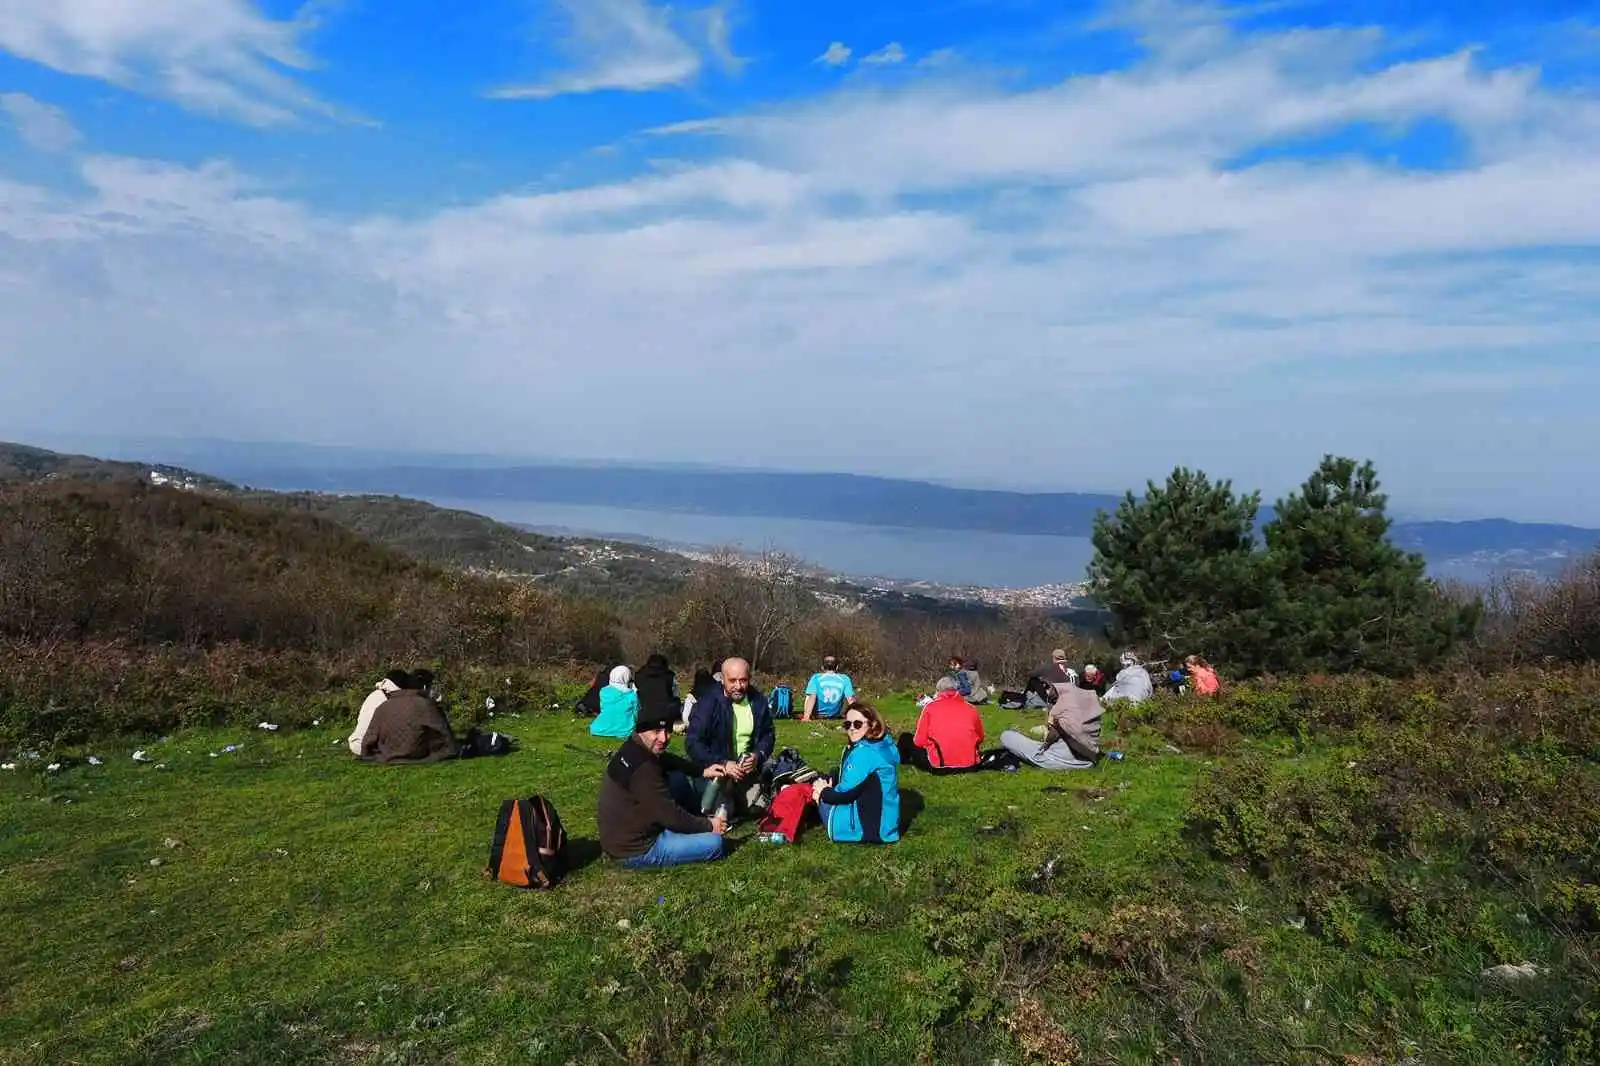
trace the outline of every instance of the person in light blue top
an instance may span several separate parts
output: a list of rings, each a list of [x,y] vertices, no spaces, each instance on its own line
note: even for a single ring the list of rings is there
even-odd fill
[[[815,717],[838,718],[855,695],[852,679],[848,675],[837,671],[837,660],[833,655],[823,658],[823,670],[811,676],[806,687],[802,720],[809,720]]]
[[[609,682],[600,692],[600,712],[591,725],[590,730],[592,736],[625,739],[634,734],[639,708],[638,695],[633,685],[631,670],[625,666],[617,666],[611,672]]]
[[[848,743],[836,781],[820,777],[813,783],[812,798],[817,803],[830,840],[836,843],[887,844],[900,840],[900,794],[898,786],[899,753],[878,711],[869,703],[857,701],[849,706],[844,721]]]

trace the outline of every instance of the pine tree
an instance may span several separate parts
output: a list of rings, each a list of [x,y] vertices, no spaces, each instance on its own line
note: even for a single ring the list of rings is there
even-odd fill
[[[1118,637],[1174,659],[1195,651],[1238,672],[1252,672],[1265,666],[1264,657],[1271,648],[1278,593],[1256,547],[1255,522],[1260,500],[1259,493],[1236,497],[1230,482],[1212,483],[1204,473],[1176,468],[1161,488],[1149,481],[1143,500],[1128,493],[1113,515],[1098,515],[1093,536],[1096,553],[1090,568],[1091,594],[1114,615]]]
[[[1268,573],[1284,590],[1279,609],[1279,641],[1271,663],[1278,669],[1323,669],[1334,672],[1362,669],[1389,674],[1403,674],[1437,660],[1474,624],[1472,612],[1447,602],[1426,575],[1423,557],[1400,550],[1388,540],[1387,501],[1372,463],[1328,455],[1298,492],[1277,503],[1275,518],[1264,527]]]

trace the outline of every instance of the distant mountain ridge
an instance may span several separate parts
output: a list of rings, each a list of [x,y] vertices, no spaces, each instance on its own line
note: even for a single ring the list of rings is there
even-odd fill
[[[387,493],[409,496],[516,500],[743,517],[804,518],[889,527],[1089,537],[1099,511],[1114,511],[1123,497],[1101,493],[1043,493],[961,488],[908,480],[848,474],[730,472],[633,467],[582,467],[547,464],[485,468],[447,468],[395,465],[366,468],[313,469],[256,465],[220,472],[271,489]],[[1600,530],[1557,524],[1487,520],[1396,522],[1390,535],[1398,545],[1421,554],[1439,571],[1484,572],[1498,568],[1530,569],[1548,573],[1600,545]],[[1260,522],[1270,521],[1272,507],[1263,507]]]
[[[1122,497],[1105,493],[1041,492],[965,488],[877,476],[829,473],[760,472],[687,467],[545,463],[518,465],[360,465],[344,460],[323,464],[304,449],[255,447],[244,449],[219,448],[211,458],[189,449],[184,457],[219,478],[265,490],[448,499],[493,499],[723,516],[825,520],[880,527],[1079,537],[1090,537],[1097,513],[1116,509]],[[1390,535],[1397,545],[1424,555],[1435,574],[1476,580],[1508,568],[1551,575],[1600,545],[1600,530],[1557,524],[1487,519],[1467,521],[1396,521]],[[1271,520],[1272,508],[1263,506],[1260,522]]]
[[[852,474],[716,472],[627,467],[587,467],[532,465],[500,468],[445,468],[410,466],[319,470],[285,467],[248,467],[227,471],[230,477],[277,491],[369,492],[424,497],[493,498],[743,517],[807,518],[880,526],[1088,537],[1099,510],[1114,509],[1121,497],[1075,493],[1024,493],[950,487],[921,482]]]

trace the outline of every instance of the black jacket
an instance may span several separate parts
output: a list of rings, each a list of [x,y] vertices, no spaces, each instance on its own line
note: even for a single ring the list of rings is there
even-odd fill
[[[734,723],[732,704],[725,691],[719,686],[706,692],[696,700],[691,712],[686,735],[686,753],[691,760],[705,766],[733,761]],[[751,750],[756,755],[758,770],[772,755],[775,744],[775,729],[766,698],[761,692],[752,687],[746,693],[755,719]]]
[[[646,663],[634,677],[641,710],[669,711],[676,714],[681,712],[681,702],[675,695],[675,673],[665,665]]]

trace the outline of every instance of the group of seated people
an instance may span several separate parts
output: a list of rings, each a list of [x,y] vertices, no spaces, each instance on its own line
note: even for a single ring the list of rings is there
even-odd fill
[[[680,721],[673,725],[674,732],[685,732],[696,703],[723,683],[721,669],[698,668],[688,693],[680,697],[675,675],[663,654],[652,654],[636,676],[628,666],[620,665],[599,671],[586,693],[577,701],[576,712],[591,718],[590,735],[620,739],[630,736],[641,706],[681,705]],[[825,656],[820,669],[811,676],[805,687],[800,720],[838,719],[855,696],[853,679],[839,669],[837,657]]]
[[[1098,671],[1088,666],[1081,681],[1077,672],[1066,665],[1066,652],[1057,650],[1051,666],[1030,677],[1027,692],[1036,698],[1034,706],[1048,709],[1044,737],[1037,741],[1014,729],[1002,732],[997,751],[985,752],[982,747],[987,733],[977,708],[960,691],[957,680],[949,673],[939,679],[933,697],[924,701],[915,732],[900,737],[902,760],[934,774],[969,772],[994,766],[1001,769],[1026,764],[1046,770],[1091,768],[1101,754],[1099,742],[1102,705],[1096,688]]]
[[[597,820],[602,850],[629,868],[663,867],[722,858],[724,838],[732,819],[761,806],[766,808],[762,828],[792,840],[805,816],[814,808],[830,839],[842,843],[890,843],[899,839],[898,753],[879,714],[868,702],[850,699],[842,716],[848,743],[837,774],[800,781],[797,774],[763,778],[772,760],[777,736],[765,695],[750,685],[750,664],[739,657],[723,662],[716,683],[693,694],[682,757],[666,751],[681,713],[675,701],[636,694],[633,730],[608,763],[598,799]]]
[[[347,738],[348,749],[357,757],[380,763],[420,763],[452,758],[458,754],[459,747],[433,686],[435,674],[427,669],[408,671],[394,668],[380,680],[362,704],[354,731]]]
[[[903,762],[935,775],[1025,765],[1051,770],[1088,769],[1101,757],[1100,726],[1104,702],[1140,702],[1154,694],[1150,671],[1129,651],[1112,682],[1092,663],[1077,671],[1058,648],[1050,664],[1030,675],[1025,692],[1047,712],[1043,739],[1006,729],[997,748],[984,752],[985,728],[976,705],[989,695],[977,692],[975,672],[963,682],[964,659],[953,655],[932,696],[924,698],[915,731],[894,737],[873,704],[857,698],[853,683],[830,655],[807,684],[803,719],[841,717],[847,741],[837,772],[825,776],[801,765],[774,773],[776,730],[766,696],[752,685],[749,662],[731,657],[718,670],[700,669],[690,693],[680,700],[674,672],[663,655],[651,655],[636,675],[626,665],[603,670],[578,705],[592,707],[591,734],[624,740],[604,771],[596,816],[603,850],[628,868],[662,867],[718,859],[725,853],[724,838],[733,819],[759,810],[762,831],[790,842],[813,813],[833,842],[893,843],[900,835],[899,768]],[[379,681],[362,706],[348,743],[353,755],[376,762],[430,762],[455,756],[459,748],[427,670],[393,670]],[[1216,693],[1216,673],[1198,656],[1190,656],[1186,676],[1197,692]],[[666,750],[676,731],[686,737],[683,757]]]

